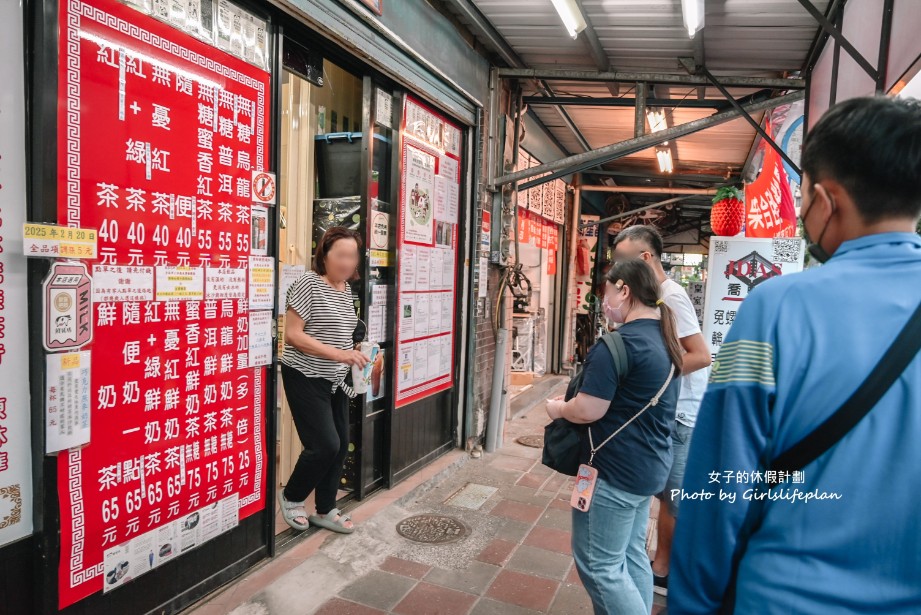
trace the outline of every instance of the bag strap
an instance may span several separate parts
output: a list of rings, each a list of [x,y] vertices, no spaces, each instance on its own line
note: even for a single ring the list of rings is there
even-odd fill
[[[603,335],[601,339],[606,345],[614,360],[615,368],[617,372],[619,384],[623,382],[630,369],[630,362],[623,339],[619,332],[615,331]]]
[[[676,368],[671,366],[668,377],[663,385],[651,400],[638,412],[621,426],[600,444],[595,448],[590,425],[588,430],[590,449],[590,458],[588,464],[590,467],[596,453],[624,429],[651,407],[656,406],[672,381],[675,374]]]
[[[851,397],[833,414],[803,439],[768,464],[768,468],[773,471],[772,478],[766,485],[768,491],[781,482],[778,478],[788,472],[799,471],[831,449],[871,411],[912,362],[921,349],[921,303],[873,370]],[[750,538],[760,526],[763,499],[753,500],[740,529],[727,588],[719,613],[732,614],[734,609],[738,568]]]
[[[777,457],[771,464],[769,469],[776,471],[772,476],[771,487],[779,483],[779,477],[784,473],[798,471],[828,451],[858,424],[876,405],[912,362],[921,349],[921,304],[920,303],[905,326],[887,350],[876,367],[856,391],[836,412],[798,443]]]

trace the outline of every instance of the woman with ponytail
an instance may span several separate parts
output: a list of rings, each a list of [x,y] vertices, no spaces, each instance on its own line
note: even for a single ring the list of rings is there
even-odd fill
[[[652,606],[653,578],[645,547],[647,523],[651,498],[664,488],[672,462],[671,430],[675,417],[682,354],[672,313],[659,297],[660,287],[647,263],[636,259],[617,263],[607,273],[603,307],[608,320],[622,324],[618,329],[628,356],[629,372],[621,378],[616,372],[613,356],[604,343],[597,343],[588,354],[582,385],[577,395],[567,402],[556,398],[546,404],[549,416],[587,425],[581,460],[598,471],[589,505],[573,510],[572,547],[578,573],[592,600],[596,615],[649,615]]]

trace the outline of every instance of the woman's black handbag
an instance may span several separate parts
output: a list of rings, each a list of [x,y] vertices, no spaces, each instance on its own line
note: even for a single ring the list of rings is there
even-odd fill
[[[579,467],[582,444],[582,438],[586,431],[585,425],[578,425],[561,418],[552,421],[544,428],[544,444],[542,456],[542,464],[560,473],[570,476],[576,476]],[[602,336],[601,341],[605,344],[612,355],[619,382],[622,382],[629,371],[629,360],[621,335],[616,331]],[[584,368],[573,377],[567,388],[565,400],[568,401],[577,395],[584,379]]]

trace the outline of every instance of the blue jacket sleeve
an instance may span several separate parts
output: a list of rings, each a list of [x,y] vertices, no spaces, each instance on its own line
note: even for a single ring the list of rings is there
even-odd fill
[[[710,381],[695,427],[685,474],[680,512],[675,534],[670,566],[669,611],[671,615],[714,613],[718,611],[729,580],[733,555],[741,526],[751,502],[743,497],[746,491],[752,489],[751,474],[759,469],[759,463],[769,447],[770,422],[769,418],[775,391],[774,345],[776,338],[775,311],[768,305],[769,293],[759,293],[757,288],[741,305],[736,319],[712,367]]]

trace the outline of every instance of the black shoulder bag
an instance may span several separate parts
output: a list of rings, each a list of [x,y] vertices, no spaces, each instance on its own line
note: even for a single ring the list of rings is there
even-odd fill
[[[544,428],[544,445],[541,463],[558,472],[574,477],[578,472],[582,435],[585,431],[585,426],[575,424],[565,419],[560,418],[554,420]],[[619,382],[623,382],[630,368],[628,355],[621,335],[616,331],[603,335],[599,341],[606,345],[613,358]],[[565,400],[568,401],[577,395],[584,379],[584,368],[571,379],[566,391]]]
[[[836,412],[798,443],[780,455],[766,466],[769,471],[788,473],[799,471],[831,449],[873,409],[910,364],[921,349],[921,305],[919,305],[902,330],[871,373],[858,389]],[[724,615],[734,613],[738,568],[751,537],[760,527],[764,499],[753,499],[743,522],[733,556],[730,578],[719,612]],[[768,491],[779,484],[778,474],[773,474],[774,480],[762,487]]]

